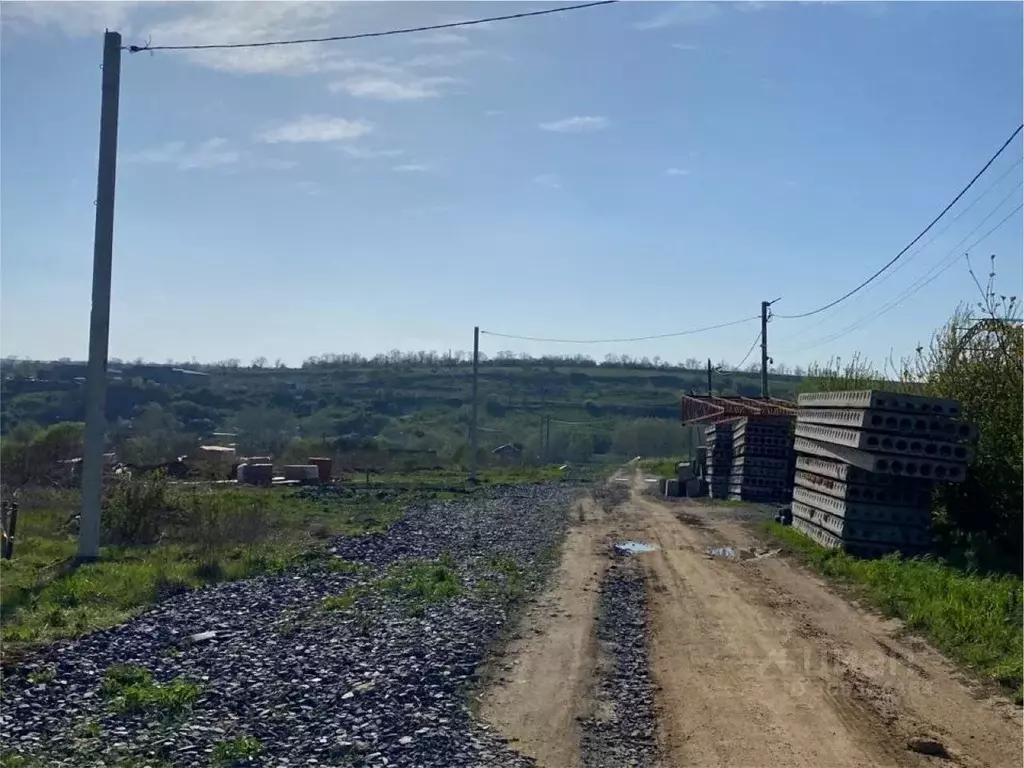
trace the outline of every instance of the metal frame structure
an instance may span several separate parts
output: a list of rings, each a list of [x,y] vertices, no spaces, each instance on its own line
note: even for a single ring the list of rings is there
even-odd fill
[[[790,401],[774,398],[754,398],[743,396],[692,395],[681,396],[681,421],[683,425],[711,425],[748,417],[779,416],[793,418],[796,414],[796,405]]]

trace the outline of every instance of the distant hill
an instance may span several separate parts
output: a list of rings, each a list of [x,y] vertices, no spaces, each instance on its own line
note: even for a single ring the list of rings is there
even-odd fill
[[[107,408],[112,442],[159,440],[165,447],[149,446],[146,452],[159,455],[218,432],[237,433],[241,449],[281,451],[294,439],[340,449],[368,444],[398,450],[431,453],[446,459],[464,460],[472,393],[472,367],[467,361],[424,353],[392,354],[369,360],[336,356],[308,361],[302,368],[180,365],[110,364]],[[680,394],[706,391],[706,371],[673,367],[615,363],[597,364],[584,358],[504,359],[483,361],[479,367],[479,447],[487,451],[512,442],[531,456],[542,454],[546,439],[550,460],[583,460],[593,454],[640,453],[669,455],[686,450],[693,437],[678,424]],[[26,423],[40,425],[84,420],[84,365],[65,361],[50,363],[5,360],[2,365],[0,428],[5,435]],[[715,393],[756,396],[761,393],[758,373],[714,374]],[[771,395],[791,399],[800,376],[771,376]]]

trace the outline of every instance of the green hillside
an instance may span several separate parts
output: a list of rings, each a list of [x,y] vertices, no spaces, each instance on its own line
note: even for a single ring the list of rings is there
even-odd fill
[[[378,450],[435,457],[439,463],[464,462],[472,398],[472,365],[421,353],[368,361],[310,361],[301,368],[214,366],[195,367],[203,375],[186,375],[169,367],[136,364],[111,367],[108,395],[109,437],[128,461],[155,462],[170,459],[220,432],[235,433],[242,452],[300,453],[319,447],[331,451]],[[694,436],[679,425],[679,395],[685,392],[706,392],[706,371],[666,367],[596,364],[585,359],[546,359],[489,360],[479,365],[479,447],[488,453],[498,446],[514,442],[529,460],[541,455],[546,436],[549,461],[585,461],[595,454],[672,455],[689,450]],[[5,361],[0,424],[5,434],[84,418],[84,385],[77,365]],[[761,382],[755,372],[714,374],[715,393],[759,395]],[[771,390],[775,397],[793,397],[798,377],[772,377]],[[548,436],[543,433],[545,416],[551,419]]]

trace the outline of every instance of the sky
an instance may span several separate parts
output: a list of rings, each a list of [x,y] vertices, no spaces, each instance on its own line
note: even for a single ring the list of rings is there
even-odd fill
[[[776,299],[775,314],[801,314],[838,298],[890,260],[932,220],[1020,125],[1024,104],[1021,3],[961,2],[622,3],[567,13],[442,31],[314,45],[249,49],[124,53],[122,63],[110,342],[111,357],[177,361],[267,358],[294,364],[319,353],[472,349],[472,328],[521,336],[589,340],[667,334],[759,315],[761,301]],[[247,42],[376,31],[554,7],[531,2],[3,3],[0,21],[0,354],[41,359],[87,357],[103,29],[119,30],[127,46]],[[962,253],[1021,204],[1021,141],[1019,135],[969,192],[886,276],[827,313],[769,323],[769,350],[776,363],[806,365],[859,354],[878,363],[911,352],[944,323],[958,303],[979,298]],[[481,336],[481,351],[636,356],[740,362],[760,332],[757,320],[718,330],[643,342],[564,344]],[[969,252],[982,283],[995,253],[998,291],[1019,295],[1022,281],[1022,225],[1019,211]]]

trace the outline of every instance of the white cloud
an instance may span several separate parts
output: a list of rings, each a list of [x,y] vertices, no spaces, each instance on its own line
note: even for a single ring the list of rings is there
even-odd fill
[[[700,49],[699,46],[693,44],[679,43],[675,43],[671,45],[671,47],[678,50],[691,51],[696,51]]]
[[[126,35],[131,33],[128,17],[142,4],[134,2],[4,2],[2,24],[24,34],[30,33],[33,27],[56,27],[65,34],[73,38],[102,33],[105,29],[115,29]]]
[[[441,87],[457,82],[456,78],[446,77],[430,77],[404,81],[388,78],[367,76],[348,79],[330,84],[329,89],[334,92],[345,92],[354,97],[374,99],[385,101],[412,101],[440,97],[442,93]]]
[[[690,175],[689,169],[683,169],[675,167],[671,167],[665,170],[665,174],[669,176],[686,176]]]
[[[562,185],[560,180],[556,175],[547,173],[545,174],[541,174],[533,178],[534,183],[547,188],[554,189],[560,189]]]
[[[405,153],[403,149],[378,149],[366,148],[348,144],[344,144],[339,147],[341,151],[353,158],[360,159],[370,159],[394,157],[400,156]]]
[[[604,129],[608,126],[608,122],[607,118],[599,116],[574,116],[551,122],[541,123],[539,127],[543,130],[547,131],[563,133],[577,133],[599,131]]]
[[[405,173],[420,173],[429,171],[433,169],[432,165],[421,163],[407,163],[409,164],[397,165],[392,168],[393,171]]]
[[[488,117],[492,117],[504,115],[505,111],[501,109],[489,109],[484,111],[484,115]]]
[[[185,143],[179,141],[171,142],[159,147],[126,154],[124,161],[130,164],[171,165],[181,170],[206,169],[237,164],[243,157],[243,153],[232,146],[225,138],[212,138],[194,147],[187,147]]]
[[[372,131],[373,125],[363,120],[351,120],[335,117],[304,115],[296,120],[263,132],[256,137],[258,141],[266,143],[304,143],[346,141],[357,138]]]
[[[719,13],[719,9],[716,3],[693,0],[687,0],[683,2],[665,4],[669,6],[648,20],[633,24],[635,29],[643,31],[661,29],[677,25],[699,23],[709,19]]]

